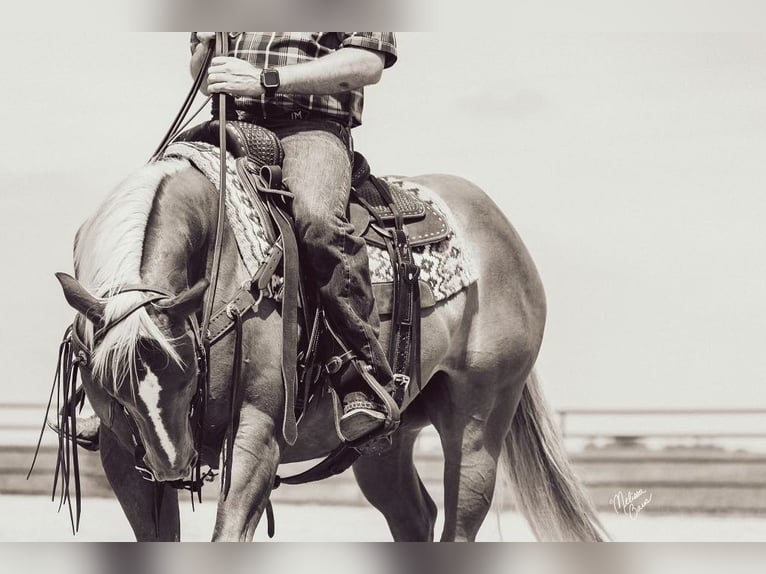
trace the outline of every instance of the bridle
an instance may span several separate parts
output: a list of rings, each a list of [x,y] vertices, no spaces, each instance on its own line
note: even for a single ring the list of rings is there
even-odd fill
[[[124,311],[120,316],[97,329],[94,334],[91,346],[84,341],[78,330],[86,319],[80,313],[66,330],[58,352],[58,362],[35,452],[27,477],[32,476],[46,426],[52,426],[48,419],[55,395],[56,429],[58,436],[58,447],[52,492],[53,500],[59,490],[59,508],[67,503],[73,535],[78,530],[81,512],[81,489],[79,467],[77,421],[76,410],[84,405],[85,390],[77,385],[79,370],[90,371],[95,347],[109,331],[134,313],[150,304],[154,304],[161,310],[160,300],[172,298],[172,293],[160,287],[137,284],[124,286],[113,293],[141,292],[148,294]],[[141,477],[155,484],[153,504],[155,529],[159,537],[160,516],[165,485],[190,491],[193,505],[195,491],[200,502],[203,483],[214,478],[213,472],[202,473],[200,457],[203,441],[204,420],[209,386],[209,343],[195,313],[186,317],[192,336],[197,364],[197,383],[195,393],[190,403],[189,414],[195,448],[198,457],[190,479],[160,482],[153,471],[145,466],[143,459],[146,451],[141,441],[138,426],[129,411],[110,395],[110,409],[119,406],[133,443],[135,466]],[[236,345],[241,345],[241,317],[235,316],[238,336]],[[74,483],[74,505],[70,496],[70,480]],[[226,469],[230,475],[231,460]]]
[[[93,349],[105,336],[110,330],[134,313],[153,303],[158,310],[162,310],[162,306],[155,304],[161,300],[172,298],[174,294],[160,287],[140,284],[131,284],[123,287],[112,294],[113,296],[130,292],[138,292],[148,294],[145,298],[138,301],[122,313],[119,317],[100,327],[94,334],[91,349],[78,332],[78,316],[72,326],[70,332],[71,343],[77,366],[88,371],[92,362]],[[185,319],[188,324],[188,332],[191,332],[197,368],[196,387],[190,406],[189,417],[194,438],[195,450],[200,453],[202,449],[204,416],[209,384],[208,349],[196,314],[192,313]],[[134,450],[135,468],[146,481],[159,482],[154,472],[144,464],[146,450],[141,440],[138,426],[133,417],[124,405],[119,405],[130,432]],[[199,492],[205,479],[211,478],[211,473],[202,474],[199,455],[190,479],[164,482],[173,487]],[[113,406],[117,401],[112,399]]]

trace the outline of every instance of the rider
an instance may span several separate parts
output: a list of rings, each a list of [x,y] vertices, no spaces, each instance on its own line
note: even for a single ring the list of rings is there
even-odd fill
[[[302,244],[311,275],[329,319],[344,341],[383,387],[390,389],[393,384],[393,374],[378,338],[379,320],[373,296],[365,241],[353,235],[346,211],[350,191],[353,147],[351,129],[361,124],[364,86],[377,83],[383,70],[394,64],[397,54],[394,34],[386,32],[308,32],[302,33],[229,32],[230,55],[213,57],[202,90],[206,93],[224,93],[233,96],[237,119],[267,127],[279,137],[284,148],[283,181],[294,195],[293,205],[297,237]],[[340,430],[346,440],[352,441],[373,433],[383,425],[386,410],[369,390],[355,389],[344,396]],[[201,68],[209,43],[215,39],[215,32],[194,32],[191,39],[191,72],[194,77]]]

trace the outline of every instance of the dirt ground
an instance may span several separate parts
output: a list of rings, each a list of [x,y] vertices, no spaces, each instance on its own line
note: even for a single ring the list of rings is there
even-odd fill
[[[0,515],[15,519],[0,521],[0,541],[128,541],[133,539],[131,531],[116,501],[100,498],[84,498],[82,519],[79,533],[73,537],[69,524],[69,517],[65,510],[57,514],[57,505],[44,496],[16,496],[2,495],[0,499]],[[634,519],[621,515],[602,512],[602,520],[614,539],[620,541],[766,541],[766,517],[653,515],[643,512]],[[275,504],[276,524],[275,541],[389,541],[390,536],[384,519],[371,507]],[[514,512],[493,512],[487,518],[478,537],[484,541],[530,541],[534,539],[522,516]],[[182,503],[182,539],[186,541],[208,541],[212,532],[216,507],[212,499],[191,510],[190,503]],[[256,533],[256,541],[268,540],[264,520]],[[441,520],[437,520],[437,533],[441,527]]]

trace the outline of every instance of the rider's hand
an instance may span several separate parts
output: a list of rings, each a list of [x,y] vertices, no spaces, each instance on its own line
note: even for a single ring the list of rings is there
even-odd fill
[[[207,45],[211,42],[215,40],[215,32],[196,32],[196,36],[200,43]]]
[[[208,83],[207,88],[210,93],[225,93],[240,96],[260,97],[264,92],[260,82],[261,70],[255,67],[248,62],[238,58],[223,56],[219,56],[212,59],[208,72]]]
[[[214,32],[195,32],[196,37],[199,41],[194,50],[190,63],[190,70],[192,78],[196,78],[200,72],[204,62],[207,53],[215,39],[216,33]],[[202,83],[200,90],[205,96],[209,95],[205,79]]]

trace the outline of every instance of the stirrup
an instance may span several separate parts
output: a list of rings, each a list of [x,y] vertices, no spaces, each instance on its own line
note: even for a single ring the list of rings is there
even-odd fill
[[[372,375],[367,365],[359,359],[350,358],[348,368],[352,368],[362,379],[369,390],[373,392],[383,410],[385,417],[382,425],[375,428],[369,433],[352,441],[348,441],[341,431],[340,422],[343,415],[343,408],[337,388],[330,387],[333,406],[336,433],[341,442],[358,449],[364,448],[366,444],[379,439],[388,437],[398,428],[401,416],[399,407],[391,395]]]

